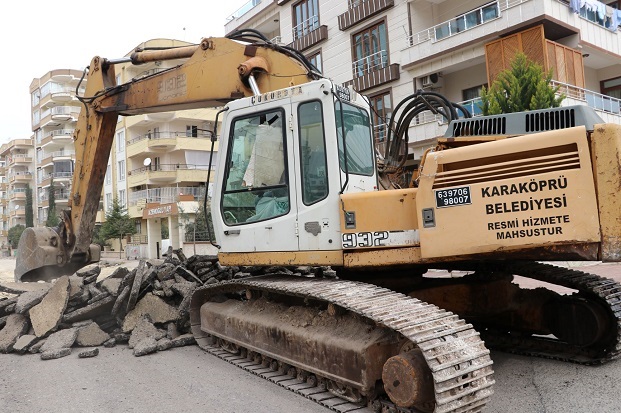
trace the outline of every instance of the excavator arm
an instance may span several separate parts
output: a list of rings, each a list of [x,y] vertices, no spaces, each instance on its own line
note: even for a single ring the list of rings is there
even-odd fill
[[[305,83],[319,76],[307,62],[292,50],[266,42],[246,44],[227,38],[206,38],[198,45],[151,51],[136,51],[128,58],[112,60],[94,56],[88,69],[88,80],[84,96],[79,98],[83,104],[73,137],[76,155],[75,168],[68,207],[58,228],[27,228],[19,240],[15,273],[15,281],[51,280],[65,274],[70,274],[87,264],[99,260],[99,248],[91,243],[105,174],[119,115],[127,116],[187,109],[224,106],[228,101]],[[114,65],[129,62],[134,64],[184,59],[184,63],[153,75],[117,85]]]

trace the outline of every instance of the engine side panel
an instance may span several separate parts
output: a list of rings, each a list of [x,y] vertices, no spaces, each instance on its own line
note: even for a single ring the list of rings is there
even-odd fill
[[[422,258],[451,257],[493,252],[497,253],[533,248],[597,242],[601,241],[596,195],[586,130],[583,126],[562,130],[522,136],[466,147],[430,153],[426,159],[416,199],[418,219],[421,223],[420,234]]]

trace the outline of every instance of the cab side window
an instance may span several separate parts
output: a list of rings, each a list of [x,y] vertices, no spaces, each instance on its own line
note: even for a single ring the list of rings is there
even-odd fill
[[[323,121],[322,104],[318,101],[303,103],[298,106],[300,154],[301,159],[300,161],[302,176],[302,200],[305,205],[311,205],[327,197],[328,193],[327,164],[325,138]]]
[[[287,214],[290,208],[287,172],[285,132],[283,125],[284,114],[281,109],[236,119],[233,123],[231,130],[232,134],[226,160],[227,164],[226,175],[221,207],[225,223],[229,225],[238,225],[250,222],[262,221]]]

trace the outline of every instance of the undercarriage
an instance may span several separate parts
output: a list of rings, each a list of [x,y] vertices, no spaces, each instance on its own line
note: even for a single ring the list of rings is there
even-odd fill
[[[612,280],[572,270],[531,262],[504,262],[500,263],[460,263],[444,270],[453,270],[449,277],[420,276],[424,271],[394,271],[353,273],[348,271],[339,272],[340,279],[312,278],[288,275],[262,276],[203,287],[194,294],[191,311],[193,332],[201,348],[340,412],[475,412],[481,410],[493,392],[493,370],[488,348],[587,364],[601,363],[616,358],[621,350],[621,286]],[[572,289],[570,294],[560,294],[545,288],[524,289],[512,282],[514,274]]]

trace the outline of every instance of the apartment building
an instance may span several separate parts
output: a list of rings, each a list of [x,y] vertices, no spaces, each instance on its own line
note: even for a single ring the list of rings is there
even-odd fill
[[[50,190],[54,191],[56,214],[67,207],[73,177],[75,161],[75,152],[72,135],[82,106],[76,96],[76,88],[82,96],[86,83],[86,79],[82,79],[83,74],[82,70],[63,69],[49,71],[41,77],[33,79],[30,86],[32,123],[32,128],[34,135],[34,154],[35,164],[33,172],[35,179],[33,185],[35,220],[35,225],[44,226],[48,217],[50,208],[49,202]]]
[[[14,139],[0,146],[0,249],[8,245],[8,230],[19,224],[26,225],[26,194],[28,185],[33,192],[33,199],[35,194],[34,181],[34,147],[32,139]]]
[[[144,257],[157,258],[161,254],[163,239],[167,232],[169,243],[175,248],[182,247],[186,240],[184,227],[193,220],[201,205],[205,193],[211,147],[211,137],[217,109],[197,109],[156,113],[126,117],[120,116],[117,124],[114,147],[111,153],[104,184],[103,198],[104,210],[109,210],[115,197],[127,208],[130,216],[135,219],[137,234],[129,238],[129,244],[121,246],[113,244],[113,248],[124,248],[130,258]],[[180,63],[180,61],[159,61],[136,66],[129,64],[117,65],[117,83],[124,83],[134,79],[152,75]],[[141,49],[184,46],[191,43],[168,39],[153,39],[136,46]],[[215,143],[213,161],[217,156],[217,143]]]
[[[619,30],[621,1],[586,1],[581,9],[576,9],[575,2],[560,0],[468,0],[464,1],[430,0],[397,1],[389,0],[251,0],[228,18],[225,26],[226,34],[241,28],[254,28],[273,41],[288,45],[300,51],[337,84],[349,85],[369,97],[372,106],[376,145],[381,148],[386,132],[386,120],[400,101],[420,89],[431,90],[442,94],[454,102],[460,102],[476,115],[480,114],[478,103],[482,86],[489,85],[495,76],[508,65],[516,51],[521,50],[546,69],[554,69],[553,81],[567,97],[563,105],[584,104],[595,108],[606,122],[619,123],[621,114],[621,37]],[[409,126],[409,165],[414,167],[426,148],[434,145],[435,137],[444,134],[447,125],[431,113],[423,113]]]

